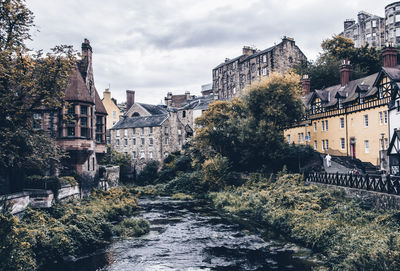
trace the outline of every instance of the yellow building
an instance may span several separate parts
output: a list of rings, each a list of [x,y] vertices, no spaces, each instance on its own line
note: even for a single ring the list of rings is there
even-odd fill
[[[104,106],[106,109],[108,115],[107,116],[107,122],[106,129],[108,130],[112,128],[119,120],[122,115],[122,114],[119,108],[116,103],[116,99],[111,98],[111,92],[107,88],[103,93],[103,97],[102,101]]]
[[[355,80],[350,81],[351,67],[349,61],[344,60],[340,68],[341,78],[341,84],[324,89],[311,92],[306,87],[310,85],[308,79],[303,80],[303,86],[305,93],[303,100],[306,107],[306,120],[284,131],[285,138],[290,143],[309,145],[319,152],[340,156],[350,156],[375,165],[379,165],[383,168],[388,168],[388,160],[386,152],[389,142],[389,121],[388,106],[393,88],[400,77],[400,68],[394,60],[397,55],[397,51],[391,47],[383,49],[383,60],[384,66],[379,73],[374,74]]]

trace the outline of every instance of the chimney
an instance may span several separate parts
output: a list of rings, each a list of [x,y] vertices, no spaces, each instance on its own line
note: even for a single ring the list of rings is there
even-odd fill
[[[190,100],[190,93],[191,92],[187,91],[185,92],[186,100]]]
[[[306,94],[310,93],[310,80],[308,75],[303,75],[303,77],[301,81],[302,85],[303,93],[303,95],[308,95]]]
[[[135,91],[131,90],[126,90],[126,95],[127,99],[126,104],[126,109],[127,111],[131,108],[134,103],[135,97]]]
[[[352,71],[352,67],[349,60],[348,59],[344,59],[343,61],[342,59],[342,63],[339,70],[340,70],[340,72],[341,86],[345,86],[350,80]]]
[[[111,100],[111,93],[107,87],[103,93],[103,100]]]
[[[397,58],[398,52],[397,48],[393,47],[391,43],[387,43],[385,47],[382,51],[383,65],[383,67],[390,68],[397,66]]]
[[[172,92],[168,92],[167,95],[168,96],[164,98],[165,102],[165,104],[168,106],[166,107],[171,107],[172,105]]]
[[[242,54],[245,55],[249,56],[253,54],[254,54],[255,50],[249,46],[244,46],[242,50]]]

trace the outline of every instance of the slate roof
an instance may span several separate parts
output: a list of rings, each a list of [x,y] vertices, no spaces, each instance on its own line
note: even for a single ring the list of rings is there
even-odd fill
[[[367,97],[372,95],[376,93],[377,88],[373,86],[377,78],[379,73],[376,73],[365,77],[350,81],[344,87],[339,84],[320,90],[315,90],[315,94],[309,97],[303,97],[303,101],[305,101],[308,105],[316,94],[324,104],[325,107],[330,107],[336,105],[338,101],[338,97],[344,98],[343,103],[347,103],[353,101],[359,97],[359,92],[361,93],[361,97]]]
[[[153,105],[149,104],[137,103],[138,104],[144,108],[146,110],[152,115],[159,115],[168,113],[168,112],[164,106],[160,105]]]
[[[161,115],[146,116],[134,117],[128,117],[119,121],[110,129],[113,130],[131,128],[137,128],[148,127],[161,126],[162,124],[169,116],[168,114],[165,114]]]
[[[386,67],[382,67],[382,70],[394,81],[400,81],[400,66],[397,66],[392,68]]]
[[[95,105],[96,113],[106,114],[107,116],[107,112],[101,100],[97,91],[96,89],[95,92]]]
[[[76,65],[70,76],[69,83],[66,89],[65,90],[65,100],[68,101],[79,101],[91,103],[93,104],[93,102],[85,83],[79,70],[77,66]]]

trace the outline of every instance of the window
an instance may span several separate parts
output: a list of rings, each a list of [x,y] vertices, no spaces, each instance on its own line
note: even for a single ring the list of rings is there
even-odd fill
[[[75,127],[67,127],[67,136],[70,137],[74,137],[75,135]]]
[[[118,139],[116,139],[116,145],[119,146],[120,144],[120,140]]]
[[[262,70],[262,73],[264,76],[267,75],[268,71],[267,73],[267,69],[265,66]]]
[[[388,138],[385,138],[384,140],[385,146],[386,151],[387,150],[389,146],[388,145]]]
[[[342,109],[343,108],[342,99],[343,98],[339,98],[338,101],[338,105],[339,109]]]
[[[395,20],[396,22],[400,22],[400,14],[396,14],[395,16]]]
[[[317,150],[318,148],[317,140],[314,140],[314,150]]]
[[[325,140],[325,145],[327,151],[329,149],[328,140]]]
[[[141,138],[141,145],[142,147],[145,143],[145,139],[143,138]]]
[[[126,137],[124,140],[124,145],[127,146],[128,144],[128,139]]]
[[[384,111],[384,123],[387,124],[388,120],[388,112],[386,111]]]
[[[341,149],[344,150],[345,148],[345,139],[343,138],[340,139],[341,145]]]
[[[153,138],[149,138],[149,145],[152,146],[153,144]]]
[[[134,135],[136,133],[135,128],[132,128],[132,134]]]
[[[383,112],[379,112],[379,122],[382,126],[383,122]]]
[[[112,115],[115,120],[116,116],[116,111],[113,111],[112,114]]]
[[[364,115],[364,126],[367,127],[368,127],[368,115]]]
[[[394,23],[394,16],[389,16],[389,23]]]
[[[79,136],[86,138],[88,138],[88,124],[87,117],[81,117],[80,120],[81,131],[81,135]]]
[[[120,130],[116,130],[116,136],[119,137],[120,135]]]
[[[136,159],[136,151],[133,151],[132,154],[132,158],[135,159]]]
[[[140,157],[141,159],[145,158],[145,152],[144,151],[140,151]]]
[[[343,129],[344,129],[344,119],[342,116],[340,119],[340,128]]]
[[[291,135],[287,135],[287,141],[289,145],[291,142]]]
[[[74,115],[75,113],[75,107],[76,106],[72,105],[68,108],[68,114],[70,115]]]
[[[373,20],[372,22],[372,26],[373,28],[376,27],[376,22],[377,24],[376,20]]]
[[[182,133],[182,129],[180,127],[178,130],[178,135],[181,135]]]
[[[326,122],[322,121],[322,129],[320,130],[325,131],[325,123]]]
[[[132,141],[132,143],[135,147],[136,143],[136,138],[133,138]]]
[[[396,31],[396,37],[400,37],[400,29],[398,26],[395,31]]]
[[[182,118],[185,118],[186,116],[186,111],[184,111],[186,110],[182,111]]]
[[[314,132],[318,131],[317,130],[317,122],[314,122]]]
[[[81,104],[80,109],[80,114],[83,115],[87,115],[87,106],[82,106]]]
[[[144,135],[144,127],[142,127],[141,130],[141,135]]]
[[[264,55],[262,57],[262,62],[265,63],[267,62],[267,57],[268,56]]]
[[[124,129],[124,137],[127,137],[128,135],[128,130],[126,129]]]
[[[325,130],[328,131],[328,120],[325,120]]]
[[[258,68],[257,71],[257,76],[260,76],[260,68]]]
[[[363,104],[364,102],[364,98],[360,97],[359,101],[361,101],[358,103]]]
[[[165,134],[168,134],[168,127],[165,127],[164,132],[165,130]]]
[[[149,134],[153,134],[153,127],[149,127]]]
[[[152,159],[153,159],[153,152],[151,150],[149,153],[149,158]]]
[[[379,139],[380,146],[380,150],[384,150],[384,146],[385,148],[384,143],[384,139]]]
[[[33,116],[32,126],[34,130],[40,130],[41,128],[42,118],[42,114],[40,113],[34,113]]]
[[[298,135],[298,143],[301,143],[301,136],[299,132]]]
[[[367,140],[364,141],[365,147],[365,153],[369,153],[369,141]]]
[[[182,145],[182,138],[180,136],[178,139],[178,145]]]
[[[372,28],[371,27],[371,22],[370,21],[365,23],[367,24],[365,25],[366,29]]]
[[[325,149],[325,140],[322,140],[322,151],[326,150]]]
[[[168,137],[166,137],[164,143],[166,145],[168,145]]]

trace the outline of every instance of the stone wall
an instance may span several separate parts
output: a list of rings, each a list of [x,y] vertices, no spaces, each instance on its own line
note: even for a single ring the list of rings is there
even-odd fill
[[[21,193],[16,193],[8,195],[3,197],[2,200],[0,207],[0,213],[3,209],[4,203],[9,207],[12,214],[17,214],[25,210],[29,204],[30,200],[29,198],[29,194],[25,192],[19,192]]]
[[[391,209],[389,208],[400,209],[400,196],[382,193],[371,191],[363,190],[352,188],[330,185],[318,183],[312,183],[326,188],[333,189],[344,192],[347,197],[361,202],[365,206],[371,208]]]

